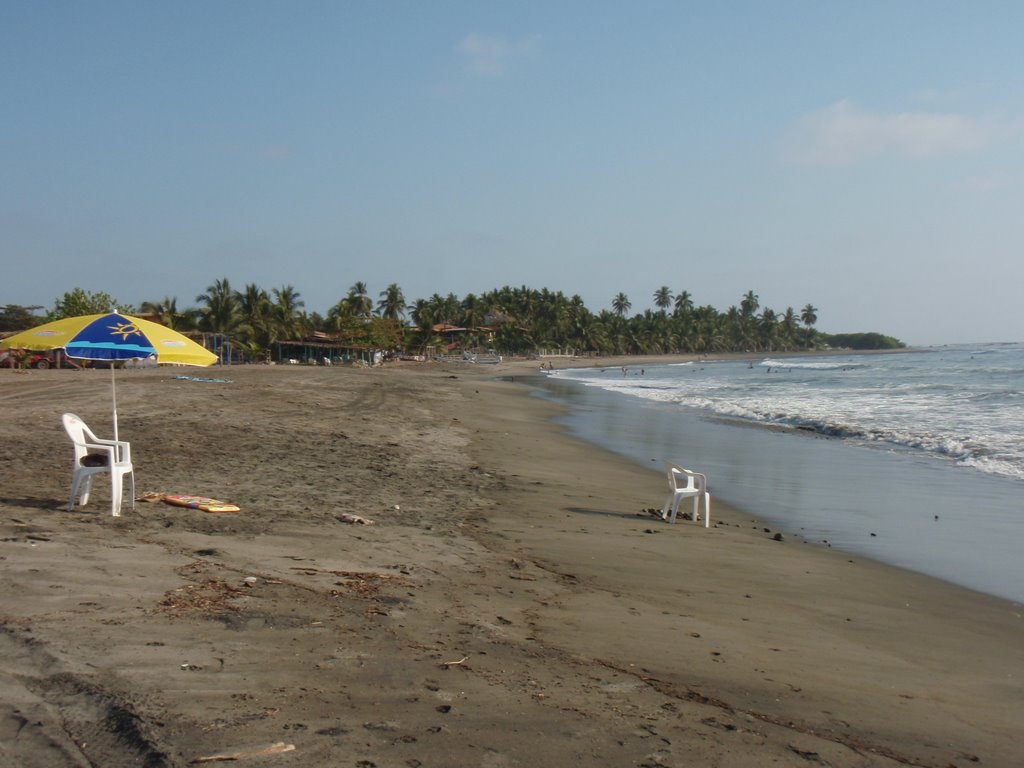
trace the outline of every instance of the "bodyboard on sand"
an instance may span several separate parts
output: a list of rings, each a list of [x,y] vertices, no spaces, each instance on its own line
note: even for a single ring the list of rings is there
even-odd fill
[[[166,503],[171,505],[195,509],[211,513],[231,513],[241,511],[238,506],[219,500],[207,497],[171,494],[172,495],[164,495],[162,500]]]

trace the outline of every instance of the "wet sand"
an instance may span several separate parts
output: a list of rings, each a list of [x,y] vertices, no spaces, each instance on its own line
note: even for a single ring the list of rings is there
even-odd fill
[[[0,372],[0,400],[5,418],[0,496],[0,764],[22,766],[182,766],[235,752],[240,764],[323,766],[891,766],[1024,765],[1019,716],[1024,708],[1024,620],[1020,606],[887,566],[775,537],[752,517],[715,503],[712,529],[681,522],[671,527],[642,511],[663,501],[661,474],[569,438],[547,422],[555,406],[528,393],[537,363],[496,366],[402,364],[371,370],[293,366],[118,372],[120,435],[132,442],[137,491],[206,495],[234,501],[243,512],[221,516],[144,501],[112,518],[102,475],[86,508],[65,511],[72,453],[59,414],[75,411],[100,434],[109,434],[110,379],[101,371]],[[231,383],[178,380],[175,375],[229,378]],[[291,751],[257,754],[275,743]]]

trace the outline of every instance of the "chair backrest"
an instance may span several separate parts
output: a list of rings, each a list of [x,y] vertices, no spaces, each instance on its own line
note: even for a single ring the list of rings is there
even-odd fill
[[[65,430],[74,444],[75,452],[75,461],[76,463],[89,452],[86,446],[87,441],[95,441],[97,438],[88,427],[77,415],[70,413],[64,413],[62,419]]]
[[[692,472],[684,468],[674,464],[666,462],[667,475],[669,484],[673,492],[678,491],[691,491],[704,490],[697,476]]]

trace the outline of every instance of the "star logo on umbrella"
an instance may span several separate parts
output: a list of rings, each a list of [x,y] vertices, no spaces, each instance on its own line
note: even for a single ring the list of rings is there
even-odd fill
[[[121,335],[122,342],[132,335],[141,335],[137,326],[133,323],[127,322],[129,323],[121,323],[107,327],[112,331],[112,335]]]

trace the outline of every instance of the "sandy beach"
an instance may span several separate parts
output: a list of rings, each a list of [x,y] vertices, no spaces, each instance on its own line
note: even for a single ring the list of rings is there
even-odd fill
[[[219,515],[143,501],[112,518],[102,475],[87,507],[66,511],[72,453],[59,416],[74,411],[102,436],[110,433],[110,377],[106,371],[0,371],[0,396],[4,417],[0,534],[0,764],[14,766],[182,766],[224,761],[253,766],[805,766],[1024,766],[1024,616],[1019,605],[776,534],[746,511],[715,502],[712,527],[664,523],[644,511],[664,500],[660,464],[648,469],[571,438],[548,422],[556,406],[529,393],[535,362],[488,366],[399,363],[380,368],[276,366],[118,371],[117,386],[121,438],[132,442],[137,492],[197,494],[233,501],[242,512]]]

